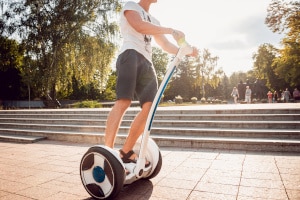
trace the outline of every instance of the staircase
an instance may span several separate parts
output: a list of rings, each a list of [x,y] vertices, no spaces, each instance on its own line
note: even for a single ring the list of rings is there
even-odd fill
[[[261,151],[300,152],[300,104],[289,104],[219,105],[205,105],[178,107],[159,107],[155,116],[151,132],[151,137],[162,147],[220,149],[232,150]],[[103,144],[106,119],[110,109],[108,108],[102,108],[100,109],[50,109],[28,110],[0,110],[0,141],[31,142],[35,142],[44,139],[96,144]],[[130,108],[127,112],[121,125],[116,142],[118,145],[124,143],[131,122],[140,108]]]

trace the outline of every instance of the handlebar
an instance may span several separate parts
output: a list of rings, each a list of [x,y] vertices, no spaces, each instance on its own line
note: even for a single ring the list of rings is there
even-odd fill
[[[181,60],[184,56],[188,55],[193,53],[193,47],[186,42],[184,38],[180,39],[177,42],[178,46],[180,47],[178,52],[176,56],[178,58]]]

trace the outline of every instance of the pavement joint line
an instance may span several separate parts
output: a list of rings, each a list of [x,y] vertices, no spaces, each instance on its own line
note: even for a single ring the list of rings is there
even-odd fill
[[[243,171],[246,158],[246,156],[245,154],[242,162],[242,168],[240,177],[238,190],[237,194],[236,199],[238,199],[241,185],[241,183],[243,175]]]
[[[280,171],[278,166],[276,158],[274,156],[274,162],[278,171],[278,173],[280,177],[282,183],[284,187],[285,192],[288,198],[288,200],[289,198],[290,200],[289,195],[288,193],[285,185]]]

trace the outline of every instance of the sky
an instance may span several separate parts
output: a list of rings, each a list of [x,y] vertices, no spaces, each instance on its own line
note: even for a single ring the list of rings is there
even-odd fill
[[[150,13],[159,20],[162,26],[173,28],[183,31],[186,36],[186,40],[192,45],[201,50],[208,49],[212,56],[219,56],[218,67],[221,67],[228,77],[234,72],[241,71],[246,72],[252,69],[253,65],[253,61],[252,57],[253,53],[257,52],[259,46],[265,43],[273,44],[276,47],[280,47],[280,42],[283,36],[271,31],[264,22],[267,15],[267,9],[272,0],[183,0],[157,0],[157,3],[151,5]],[[137,0],[132,1],[139,2]]]

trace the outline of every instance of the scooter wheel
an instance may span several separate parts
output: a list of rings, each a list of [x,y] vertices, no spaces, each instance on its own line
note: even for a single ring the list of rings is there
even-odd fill
[[[111,199],[117,196],[122,189],[126,174],[125,175],[125,170],[123,166],[117,158],[107,149],[100,146],[94,146],[87,151],[82,158],[80,165],[80,172],[81,180],[86,190],[93,198],[98,199]]]
[[[155,168],[151,174],[147,177],[145,178],[147,179],[151,179],[157,176],[161,169],[162,165],[162,158],[160,150],[159,152],[159,156],[157,164]]]

